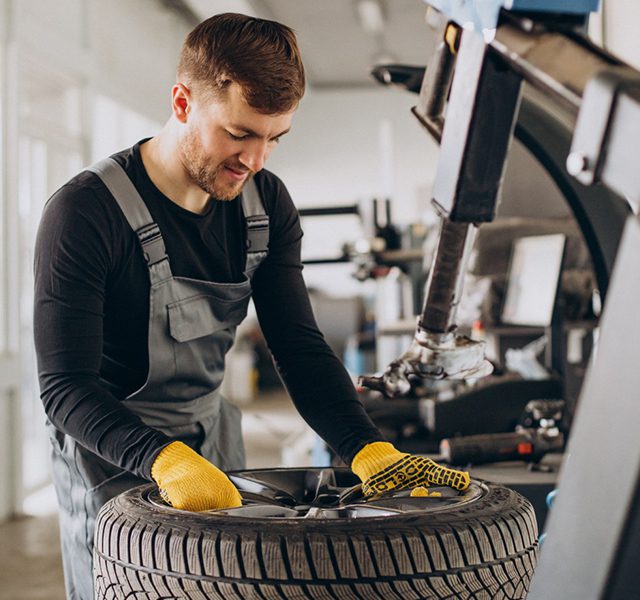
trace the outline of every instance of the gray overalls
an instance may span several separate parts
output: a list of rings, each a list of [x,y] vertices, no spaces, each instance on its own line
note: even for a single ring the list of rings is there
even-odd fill
[[[236,327],[246,315],[251,292],[251,277],[266,255],[269,236],[269,222],[253,179],[246,185],[242,195],[242,205],[247,226],[247,255],[243,281],[239,283],[215,283],[173,276],[160,230],[154,222],[144,202],[123,169],[113,159],[106,159],[89,168],[99,176],[116,200],[132,229],[137,233],[149,269],[150,285],[148,347],[149,359],[148,378],[143,386],[123,400],[123,404],[142,419],[144,423],[188,444],[222,470],[243,468],[245,460],[240,424],[240,411],[224,399],[219,392],[224,372],[224,358],[233,341]],[[66,589],[69,600],[93,600],[92,554],[95,519],[100,507],[109,499],[130,488],[147,482],[99,457],[49,425],[53,446],[53,478],[60,507],[60,526]]]

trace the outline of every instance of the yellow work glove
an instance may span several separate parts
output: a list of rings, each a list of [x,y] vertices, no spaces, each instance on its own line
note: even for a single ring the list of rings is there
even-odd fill
[[[190,511],[203,511],[212,509],[231,508],[242,506],[242,498],[239,492],[230,480],[223,472],[182,442],[173,442],[162,450],[156,458],[152,466],[151,475],[158,485],[162,498],[175,508]]]
[[[439,465],[429,458],[399,452],[393,445],[387,442],[374,442],[367,445],[357,453],[352,462],[351,469],[360,479],[363,483],[362,488],[363,494],[367,496],[392,490],[400,490],[433,484],[448,486],[462,491],[468,487],[470,480],[468,473],[447,468]]]

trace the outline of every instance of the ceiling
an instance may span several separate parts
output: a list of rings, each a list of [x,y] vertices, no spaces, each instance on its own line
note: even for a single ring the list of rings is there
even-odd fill
[[[280,21],[292,27],[297,32],[310,85],[316,88],[348,88],[379,85],[372,80],[369,74],[372,65],[378,62],[391,62],[424,65],[429,54],[431,32],[425,23],[426,6],[423,0],[377,0],[382,8],[384,23],[381,34],[367,34],[358,17],[357,0],[183,0],[200,21],[219,12],[238,12]]]

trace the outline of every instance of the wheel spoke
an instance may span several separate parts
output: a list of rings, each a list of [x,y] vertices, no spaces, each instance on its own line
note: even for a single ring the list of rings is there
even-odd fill
[[[263,500],[268,503],[275,504],[281,504],[287,506],[296,506],[300,501],[288,492],[284,490],[276,488],[266,483],[253,478],[234,475],[229,475],[230,479],[238,489],[243,497],[250,497],[257,501]]]

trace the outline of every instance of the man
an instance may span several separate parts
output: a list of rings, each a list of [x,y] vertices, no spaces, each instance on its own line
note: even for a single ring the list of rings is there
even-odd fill
[[[93,599],[91,557],[95,516],[106,500],[152,478],[173,507],[195,511],[241,505],[241,495],[222,471],[244,467],[239,411],[219,395],[225,356],[252,295],[265,337],[298,411],[363,481],[366,493],[436,481],[464,489],[469,475],[445,469],[426,459],[401,454],[385,441],[366,416],[345,370],[326,344],[315,323],[301,273],[300,248],[302,234],[297,214],[283,182],[262,167],[282,136],[288,132],[305,84],[303,67],[293,31],[279,23],[226,13],[208,19],[193,30],[183,46],[172,96],[171,115],[160,134],[83,171],[52,196],[44,212],[36,247],[35,333],[41,389],[53,445],[53,475],[60,506],[65,579],[69,599]]]

